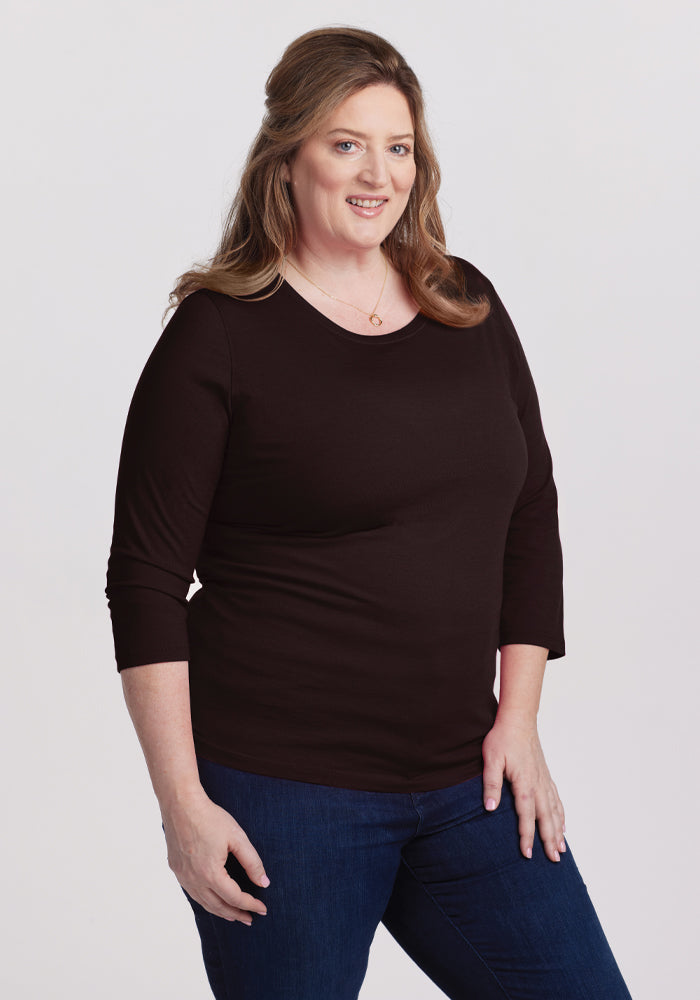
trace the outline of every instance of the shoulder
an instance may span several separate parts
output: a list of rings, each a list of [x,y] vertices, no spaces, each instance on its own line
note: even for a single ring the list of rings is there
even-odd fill
[[[466,293],[471,296],[485,295],[489,300],[491,307],[491,311],[484,322],[494,331],[505,348],[511,362],[517,368],[527,365],[522,342],[510,315],[498,293],[491,279],[469,261],[452,255],[452,260],[459,265],[465,277]]]
[[[154,345],[145,367],[146,374],[153,378],[160,377],[167,379],[205,379],[228,372],[231,362],[228,340],[219,310],[214,300],[215,295],[205,289],[198,289],[181,300],[172,311]]]
[[[221,294],[206,288],[200,288],[185,296],[176,306],[171,315],[166,328],[174,324],[178,326],[199,327],[221,324],[220,305],[217,301]]]
[[[451,255],[451,259],[459,266],[465,278],[466,293],[471,296],[486,295],[491,305],[491,311],[487,319],[498,326],[504,329],[508,336],[518,339],[510,316],[496,289],[492,280],[472,263],[463,258]]]
[[[255,293],[248,295],[234,295],[227,292],[209,288],[201,288],[191,294],[181,304],[180,309],[190,299],[192,316],[217,317],[220,325],[227,335],[240,335],[246,331],[255,329],[268,322],[283,323],[289,319],[295,308],[294,301],[282,301],[285,297],[279,294],[282,286],[274,282]]]
[[[160,339],[162,343],[177,345],[180,350],[196,350],[208,345],[211,350],[220,349],[227,339],[222,304],[219,300],[227,297],[206,288],[200,288],[186,295],[174,308],[164,328]]]
[[[496,293],[493,284],[489,278],[471,262],[461,257],[454,255],[449,255],[450,259],[457,265],[463,274],[466,282],[466,290],[469,295],[477,295],[486,294],[489,299]]]

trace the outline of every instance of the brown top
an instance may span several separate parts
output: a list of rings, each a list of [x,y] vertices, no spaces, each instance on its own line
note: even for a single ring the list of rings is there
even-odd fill
[[[156,344],[137,383],[126,421],[117,481],[114,530],[106,580],[118,669],[162,661],[189,660],[193,727],[197,754],[228,766],[261,774],[377,791],[418,791],[447,786],[482,772],[481,744],[495,717],[494,683],[497,647],[511,642],[541,645],[551,659],[564,656],[562,566],[555,484],[533,379],[518,336],[490,281],[463,260],[470,294],[487,293],[492,315],[477,327],[454,329],[418,315],[402,329],[367,336],[344,330],[316,310],[285,282],[271,298],[252,303],[200,288],[178,306]],[[187,602],[195,568],[202,586]]]

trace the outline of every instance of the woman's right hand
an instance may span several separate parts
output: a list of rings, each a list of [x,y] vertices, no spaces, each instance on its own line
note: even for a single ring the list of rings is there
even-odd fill
[[[230,814],[210,800],[203,791],[194,801],[172,807],[162,815],[167,847],[168,863],[181,885],[189,895],[211,913],[231,921],[239,920],[249,925],[253,922],[250,913],[267,914],[266,905],[254,896],[241,890],[236,881],[229,876],[225,866],[229,853],[236,857],[252,881],[265,885],[269,884],[260,857],[241,827]]]

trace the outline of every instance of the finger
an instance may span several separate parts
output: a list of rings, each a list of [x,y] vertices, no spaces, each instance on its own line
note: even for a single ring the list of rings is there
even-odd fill
[[[564,837],[565,829],[565,815],[563,805],[557,796],[558,809],[557,810],[557,816],[559,824],[559,849],[561,853],[566,852],[567,848],[566,842]]]
[[[209,912],[230,922],[239,921],[249,926],[252,924],[252,917],[250,913],[242,909],[230,905],[225,901],[214,891],[205,889],[196,895],[190,892],[190,895]]]
[[[229,848],[245,870],[248,876],[252,881],[266,888],[271,882],[267,876],[261,859],[254,847],[241,827],[237,826],[235,833],[230,842]]]
[[[549,795],[541,795],[537,802],[537,821],[540,837],[547,857],[554,862],[560,862],[559,846],[561,839],[561,834],[558,828],[558,818]]]
[[[240,889],[239,885],[224,870],[221,875],[211,882],[209,888],[227,905],[243,911],[251,911],[261,914],[267,914],[267,907],[263,901]]]
[[[483,798],[485,809],[489,811],[495,810],[500,803],[503,780],[504,764],[501,758],[497,757],[490,757],[487,755],[484,760],[483,783]]]
[[[558,794],[555,784],[551,781],[550,801],[555,824],[557,846],[560,853],[564,853],[567,849],[566,843],[564,838],[565,826],[565,818],[563,805]]]
[[[520,838],[520,850],[525,857],[531,858],[534,841],[536,818],[536,806],[534,793],[532,790],[524,791],[514,789],[514,800],[516,812],[518,816],[518,827]]]

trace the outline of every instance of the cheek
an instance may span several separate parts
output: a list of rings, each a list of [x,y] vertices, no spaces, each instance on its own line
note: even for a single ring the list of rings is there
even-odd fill
[[[327,195],[333,195],[345,182],[345,173],[338,168],[338,164],[324,160],[315,163],[309,173],[309,179],[313,187]]]
[[[416,173],[415,165],[412,165],[410,169],[405,170],[401,175],[399,181],[400,189],[407,199],[409,196],[415,181]]]
[[[297,211],[309,220],[316,217],[326,217],[333,202],[333,193],[327,178],[322,173],[314,172],[306,175],[303,180],[299,182],[295,190]]]

